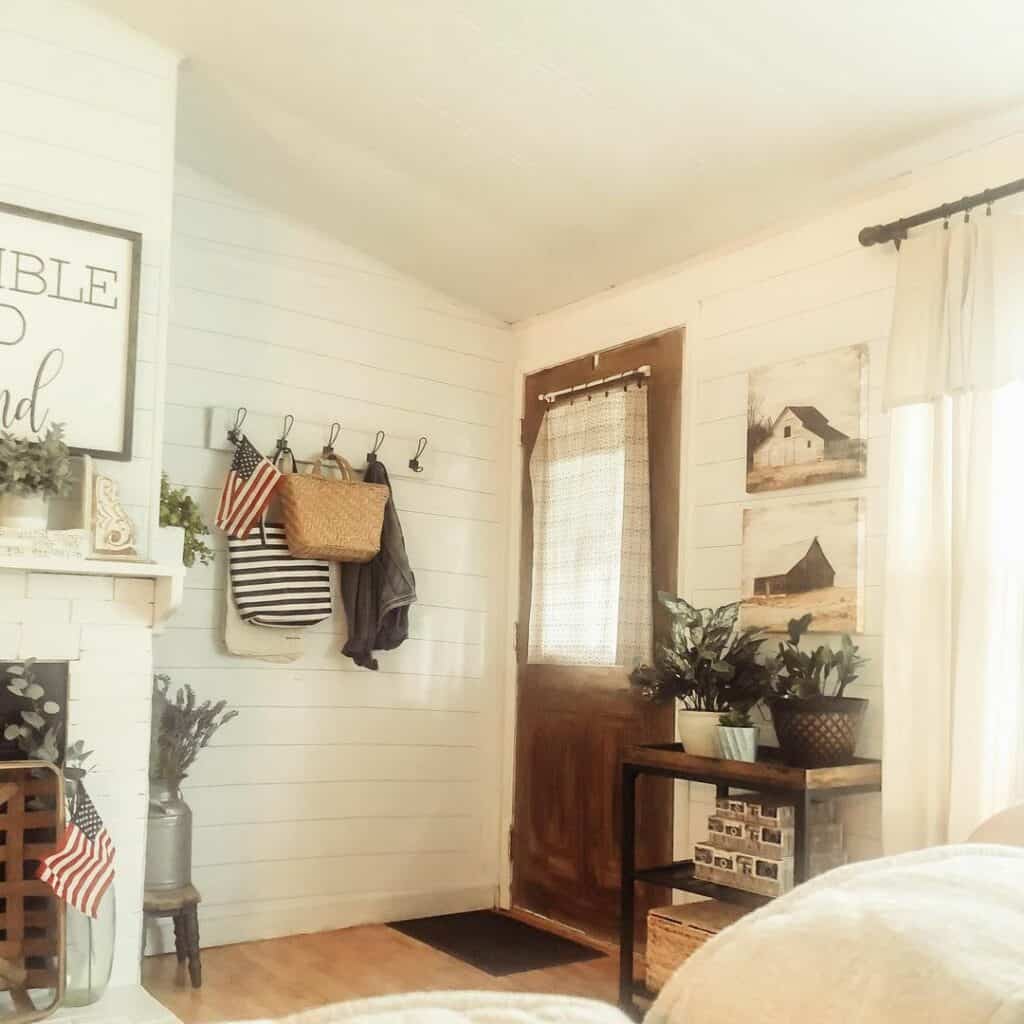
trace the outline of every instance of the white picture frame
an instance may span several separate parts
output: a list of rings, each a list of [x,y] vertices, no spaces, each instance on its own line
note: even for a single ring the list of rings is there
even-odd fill
[[[72,453],[119,461],[131,460],[141,267],[141,234],[134,232],[0,202],[0,428],[27,437],[43,433],[52,422],[65,424],[65,440]]]

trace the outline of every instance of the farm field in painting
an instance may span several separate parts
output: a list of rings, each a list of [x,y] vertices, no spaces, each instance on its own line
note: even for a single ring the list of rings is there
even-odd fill
[[[859,632],[862,621],[863,575],[861,565],[863,517],[861,499],[849,498],[809,502],[789,503],[743,510],[742,588],[742,625],[784,632],[790,619],[812,613],[812,632]]]
[[[863,344],[754,370],[749,376],[747,419],[747,493],[781,489],[862,476],[866,473],[867,393],[867,349]]]

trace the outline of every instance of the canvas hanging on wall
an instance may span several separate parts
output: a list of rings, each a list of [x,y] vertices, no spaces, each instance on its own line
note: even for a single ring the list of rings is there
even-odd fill
[[[74,453],[127,461],[131,456],[141,240],[137,233],[0,203],[0,427],[18,435],[36,435],[53,422],[66,425],[65,440]]]
[[[755,370],[749,374],[747,417],[747,493],[753,493],[865,476],[867,459],[867,345],[856,345]]]
[[[811,632],[861,632],[863,619],[863,574],[864,526],[863,501],[857,497],[805,502],[779,502],[743,510],[743,522],[741,619],[744,625],[782,633],[790,620],[811,612],[812,616]]]

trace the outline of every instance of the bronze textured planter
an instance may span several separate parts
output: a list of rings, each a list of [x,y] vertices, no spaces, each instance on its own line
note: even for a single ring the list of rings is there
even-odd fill
[[[785,763],[798,767],[812,768],[836,766],[850,763],[854,758],[854,752],[868,704],[867,699],[823,696],[805,700],[795,699],[775,701],[771,707],[773,722]]]

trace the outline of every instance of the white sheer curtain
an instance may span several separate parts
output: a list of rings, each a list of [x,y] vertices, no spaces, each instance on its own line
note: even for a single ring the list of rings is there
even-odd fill
[[[901,247],[885,392],[890,419],[888,530],[885,583],[883,832],[886,853],[963,840],[984,818],[1024,798],[1024,439],[1024,231],[1018,216],[978,212],[969,223],[936,224],[913,234]]]
[[[553,406],[546,412],[529,464],[533,498],[533,563],[529,650],[529,662],[629,667],[651,657],[652,601],[647,389],[632,385]]]

